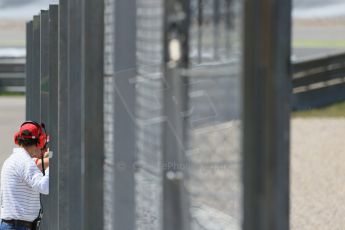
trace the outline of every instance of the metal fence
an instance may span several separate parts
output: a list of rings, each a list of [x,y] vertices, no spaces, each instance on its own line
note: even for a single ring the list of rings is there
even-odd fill
[[[60,6],[53,5],[47,10],[43,10],[27,24],[27,114],[26,119],[47,123],[47,131],[51,134],[51,149],[55,153],[50,163],[50,196],[42,198],[44,211],[43,229],[94,229],[103,228],[103,150],[104,146],[103,135],[103,43],[103,2],[84,2],[81,8],[79,1],[60,1]],[[96,33],[100,36],[92,36]],[[88,13],[92,10],[92,14]]]
[[[206,229],[210,230],[250,228],[245,223],[249,220],[259,225],[258,229],[277,229],[267,227],[263,223],[278,221],[286,230],[288,215],[282,212],[275,218],[263,216],[260,223],[255,217],[262,206],[266,211],[280,206],[284,212],[288,202],[288,187],[280,187],[274,183],[262,192],[252,178],[259,174],[259,185],[267,184],[273,176],[264,172],[261,162],[254,168],[251,159],[257,153],[268,161],[274,158],[278,149],[273,149],[276,143],[288,157],[287,139],[288,127],[284,126],[285,135],[278,136],[265,124],[252,124],[252,112],[260,107],[259,114],[261,118],[270,110],[272,116],[286,123],[289,110],[271,110],[274,98],[285,108],[289,108],[289,89],[286,85],[278,92],[256,98],[252,97],[251,91],[259,92],[273,81],[277,84],[285,82],[289,75],[289,63],[268,59],[264,65],[270,70],[280,67],[283,72],[276,79],[271,72],[259,77],[268,78],[260,85],[254,85],[251,79],[262,71],[247,60],[251,57],[258,63],[267,55],[259,52],[252,55],[250,47],[259,42],[242,35],[243,27],[247,33],[254,24],[249,20],[261,15],[247,9],[270,9],[267,14],[273,17],[273,8],[278,6],[282,0],[275,0],[275,5],[266,0],[258,2],[266,7],[246,5],[240,0],[146,0],[127,1],[117,0],[60,0],[59,5],[53,5],[36,16],[27,25],[27,119],[45,122],[52,137],[51,146],[54,155],[50,163],[50,196],[43,198],[44,214],[43,229],[160,229],[169,230]],[[288,163],[278,160],[278,166],[270,165],[277,179],[287,183]],[[284,36],[289,37],[289,31],[284,23],[289,19],[290,6],[284,5],[282,19]],[[289,41],[282,39],[274,48],[286,57]],[[276,24],[260,24],[268,32],[264,35],[274,40]],[[268,201],[258,205],[254,201],[256,196],[263,197]],[[254,137],[260,137],[263,142],[260,146]],[[247,72],[247,66],[256,71]],[[246,20],[242,20],[246,8]],[[257,145],[256,149],[245,147]]]
[[[339,54],[314,60],[304,61],[293,65],[294,76],[292,81],[293,87],[293,99],[292,106],[294,110],[310,109],[327,105],[345,100],[345,54]]]
[[[188,178],[187,183],[187,190],[190,203],[190,217],[192,221],[192,229],[241,229],[242,212],[241,205],[242,197],[241,160],[241,125],[240,121],[242,88],[241,80],[242,52],[241,27],[242,3],[238,1],[199,1],[193,0],[191,4],[191,25],[189,31],[189,69],[187,77],[189,81],[188,96],[189,105],[187,109],[190,113],[187,122],[188,147],[186,157]]]

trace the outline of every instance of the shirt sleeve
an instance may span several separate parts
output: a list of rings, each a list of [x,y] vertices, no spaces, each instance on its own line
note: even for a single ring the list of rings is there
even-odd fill
[[[26,162],[24,172],[24,180],[33,190],[43,194],[48,195],[49,193],[49,167],[46,171],[46,175],[44,177],[43,174],[38,168],[34,161],[31,160]]]

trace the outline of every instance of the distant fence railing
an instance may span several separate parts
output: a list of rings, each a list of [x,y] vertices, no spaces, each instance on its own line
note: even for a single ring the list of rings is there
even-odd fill
[[[301,110],[319,107],[329,105],[329,104],[345,100],[345,54],[338,54],[340,55],[329,56],[329,57],[297,63],[293,65],[293,78],[292,82],[293,88],[293,97],[292,102],[293,110]]]
[[[25,91],[25,60],[1,59],[0,60],[0,92],[19,92],[24,93]]]

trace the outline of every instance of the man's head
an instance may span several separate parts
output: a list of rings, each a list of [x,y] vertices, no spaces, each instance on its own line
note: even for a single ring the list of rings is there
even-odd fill
[[[48,137],[45,132],[43,123],[42,125],[32,121],[27,121],[22,124],[19,131],[15,134],[14,138],[16,144],[26,149],[30,154],[31,155],[35,157],[39,157],[41,154],[43,149],[46,148],[47,140],[48,142]]]

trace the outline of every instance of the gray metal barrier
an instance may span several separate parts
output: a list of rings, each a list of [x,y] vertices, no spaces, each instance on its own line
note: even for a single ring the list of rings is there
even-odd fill
[[[345,54],[340,54],[327,57],[296,63],[293,66],[293,72],[294,76],[292,80],[293,87],[292,106],[293,110],[303,110],[326,106],[333,103],[340,102],[345,100]]]
[[[45,123],[48,131],[51,135],[50,147],[54,154],[50,162],[51,169],[50,180],[50,195],[42,198],[44,213],[42,229],[103,229],[103,133],[103,32],[103,2],[95,1],[84,1],[81,8],[80,1],[60,1],[60,7],[53,5],[47,10],[42,10],[38,16],[34,16],[33,20],[27,24],[27,48],[28,52],[27,61],[28,65],[27,78],[27,119]],[[97,33],[101,36],[92,36]]]
[[[282,9],[280,35],[276,37],[277,25],[268,23],[283,0],[244,3],[239,0],[140,0],[133,1],[113,0],[60,0],[59,5],[52,5],[27,23],[27,119],[45,122],[51,137],[50,148],[54,153],[50,163],[50,196],[43,198],[44,214],[43,229],[83,230],[92,229],[184,230],[253,229],[256,223],[259,229],[288,229],[288,215],[286,211],[288,196],[288,131],[289,86],[285,84],[289,76],[290,64],[287,60],[289,44],[289,31],[287,25],[290,9],[288,4]],[[270,47],[266,39],[279,40],[269,54],[261,52],[262,47]],[[270,216],[260,216],[259,210],[271,211],[277,208],[282,208],[277,214]],[[270,15],[255,28],[255,22],[261,19],[260,15]],[[255,29],[262,40],[256,41],[251,31]],[[264,169],[267,165],[274,171],[274,178]],[[262,194],[266,202],[256,203]],[[244,41],[242,34],[243,26],[245,30]],[[246,11],[246,21],[242,21]],[[261,83],[256,77],[264,79]],[[260,185],[267,187],[262,191]],[[274,91],[277,86],[281,91]],[[267,116],[276,123],[271,123]]]

